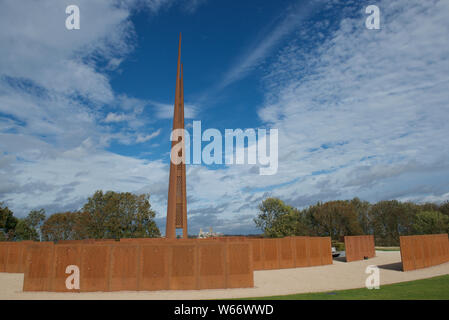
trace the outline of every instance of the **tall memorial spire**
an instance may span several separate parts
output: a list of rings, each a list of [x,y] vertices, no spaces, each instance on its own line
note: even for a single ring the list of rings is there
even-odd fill
[[[187,212],[186,189],[185,161],[178,164],[173,163],[173,161],[170,161],[170,167],[169,184],[167,210],[166,225],[166,238],[172,239],[176,238],[176,229],[183,229],[183,238],[188,238],[187,225]],[[173,119],[173,130],[180,129],[184,129],[184,105],[183,82],[183,68],[181,62],[181,33],[179,39],[177,70],[175,96]],[[184,135],[176,141],[172,141],[171,147],[173,148],[182,138],[182,147],[178,154],[182,159],[184,155],[182,153],[185,149]]]

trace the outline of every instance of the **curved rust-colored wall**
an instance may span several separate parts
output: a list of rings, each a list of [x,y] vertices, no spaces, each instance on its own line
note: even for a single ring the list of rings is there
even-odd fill
[[[26,254],[26,246],[31,243],[35,243],[32,241],[27,241],[13,242],[0,242],[0,272],[15,273],[24,273],[24,261]]]
[[[403,236],[400,237],[400,244],[401,258],[403,267],[403,271],[409,271],[428,267],[444,263],[449,261],[449,243],[448,234],[438,234],[434,235],[425,235]]]
[[[270,239],[266,238],[249,239],[253,247],[253,260],[254,270],[265,270],[289,268],[315,266],[332,264],[331,239],[328,237],[307,237],[296,236],[290,237]]]
[[[184,290],[218,288],[230,288],[253,287],[252,245],[247,241],[234,241],[196,240],[190,239],[179,241],[175,240],[159,241],[136,241],[95,244],[61,244],[57,245],[49,244],[44,245],[38,244],[28,245],[24,280],[24,291],[43,291],[72,292],[78,290],[68,290],[64,284],[69,274],[64,273],[68,265],[77,265],[80,270],[80,292],[86,292],[93,291]]]
[[[24,258],[22,268],[25,273],[24,291],[54,291],[58,292],[77,291],[161,290],[174,290],[253,287],[253,270],[263,270],[314,266],[332,264],[331,241],[329,237],[289,237],[273,239],[242,237],[224,237],[208,239],[180,239],[174,240],[162,238],[124,239],[120,241],[102,241],[84,240],[59,242],[58,244],[33,242],[23,245]],[[68,265],[77,265],[80,269],[80,290],[68,290],[64,284],[68,276],[65,272]],[[10,253],[9,247],[2,244],[0,248],[0,267],[12,269],[16,260],[17,254],[14,248]]]

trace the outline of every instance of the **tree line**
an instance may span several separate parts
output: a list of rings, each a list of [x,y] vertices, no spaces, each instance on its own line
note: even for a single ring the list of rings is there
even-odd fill
[[[429,203],[418,204],[410,202],[401,202],[396,200],[382,201],[373,204],[356,198],[349,200],[340,200],[325,202],[320,202],[300,210],[289,205],[277,198],[266,198],[259,206],[259,212],[254,221],[256,225],[263,233],[265,237],[304,236],[329,236],[334,240],[341,241],[344,235],[374,235],[376,244],[380,246],[399,246],[399,237],[403,235],[436,234],[449,232],[449,201],[441,204]]]
[[[148,194],[137,195],[127,192],[120,193],[111,191],[105,192],[98,190],[90,197],[80,210],[54,213],[47,217],[44,209],[31,211],[25,218],[17,218],[7,206],[0,204],[0,241],[16,241],[25,240],[48,241],[94,239],[109,239],[155,237],[160,237],[160,232],[154,220],[155,212],[151,207]]]

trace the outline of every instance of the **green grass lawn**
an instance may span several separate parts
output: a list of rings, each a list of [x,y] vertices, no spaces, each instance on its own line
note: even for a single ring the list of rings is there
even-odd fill
[[[449,300],[449,275],[445,275],[432,278],[381,286],[380,289],[374,289],[370,290],[365,288],[318,293],[297,294],[281,296],[274,296],[255,298],[248,298],[248,300],[329,300],[402,300],[425,299],[430,299]]]

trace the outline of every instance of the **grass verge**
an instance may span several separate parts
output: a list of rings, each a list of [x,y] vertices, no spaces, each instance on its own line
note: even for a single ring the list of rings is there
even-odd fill
[[[326,292],[320,293],[312,293],[296,294],[280,296],[271,296],[255,298],[247,298],[247,300],[449,300],[449,275],[445,275],[432,278],[380,286],[380,289],[372,289],[370,290],[365,288]]]

